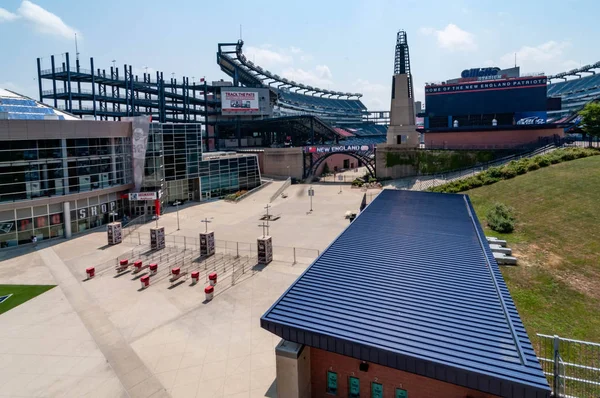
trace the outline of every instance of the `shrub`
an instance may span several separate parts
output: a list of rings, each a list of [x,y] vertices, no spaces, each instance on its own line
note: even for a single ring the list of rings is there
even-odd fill
[[[531,161],[527,166],[527,170],[530,171],[538,170],[540,167],[539,163],[536,161]]]
[[[511,165],[512,162],[502,168],[501,171],[502,178],[506,179],[510,179],[516,177],[517,173],[515,165]]]
[[[496,178],[500,178],[502,177],[502,173],[500,168],[498,167],[492,167],[487,170],[487,174],[491,177]]]
[[[537,164],[538,163],[540,167],[546,167],[550,165],[551,163],[550,159],[548,156],[544,155],[539,157]]]
[[[358,178],[354,180],[351,185],[354,186],[358,187],[362,187],[364,185],[364,181],[360,178]]]
[[[497,232],[504,233],[509,233],[514,230],[515,218],[513,214],[515,210],[501,203],[495,203],[490,210],[486,213],[486,218],[489,228]]]

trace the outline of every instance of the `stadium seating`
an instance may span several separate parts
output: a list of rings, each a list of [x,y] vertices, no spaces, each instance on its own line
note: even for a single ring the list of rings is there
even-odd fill
[[[377,137],[350,137],[345,140],[341,141],[340,140],[340,144],[347,145],[375,145],[379,144],[384,143],[386,142],[386,138],[384,135],[383,137],[379,136]]]
[[[302,94],[280,89],[276,89],[279,96],[280,104],[290,106],[297,109],[309,112],[324,111],[329,113],[346,114],[359,114],[367,110],[363,103],[359,100],[341,99],[336,99]]]
[[[600,88],[600,74],[593,75],[569,80],[548,85],[547,96],[566,96],[575,94],[579,92],[584,92],[590,90],[596,90]]]
[[[548,111],[548,122],[563,122],[589,102],[600,98],[600,73],[594,75],[576,78],[561,82],[549,84],[547,90],[548,97],[561,97],[561,111]]]

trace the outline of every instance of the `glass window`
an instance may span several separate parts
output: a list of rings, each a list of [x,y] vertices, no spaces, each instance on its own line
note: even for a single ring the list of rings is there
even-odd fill
[[[329,371],[327,373],[327,387],[326,392],[330,394],[337,395],[337,388],[338,390],[337,381],[337,373]]]
[[[359,398],[360,396],[360,382],[359,378],[355,377],[349,377],[349,398]]]
[[[398,388],[396,388],[395,398],[408,398],[408,394],[406,390]]]
[[[373,382],[371,384],[371,398],[383,398],[383,385],[379,383]]]

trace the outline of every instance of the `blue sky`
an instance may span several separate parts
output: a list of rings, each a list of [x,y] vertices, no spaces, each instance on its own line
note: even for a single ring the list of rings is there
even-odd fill
[[[600,32],[600,2],[589,0],[570,0],[537,2],[508,0],[498,1],[329,0],[277,1],[223,1],[215,2],[192,0],[156,1],[126,0],[79,1],[73,0],[1,0],[0,5],[0,86],[37,98],[36,57],[42,57],[43,68],[50,65],[49,54],[75,53],[74,32],[78,32],[80,56],[84,67],[89,68],[89,57],[94,56],[96,67],[109,69],[114,59],[118,65],[131,64],[138,73],[160,70],[169,76],[205,77],[209,81],[226,78],[215,63],[217,43],[237,41],[241,26],[247,58],[280,75],[323,88],[364,93],[363,102],[372,110],[388,110],[396,31],[407,30],[416,98],[422,100],[424,83],[456,77],[466,68],[488,66],[506,67],[513,65],[515,52],[522,72],[556,73],[600,60],[597,43]]]

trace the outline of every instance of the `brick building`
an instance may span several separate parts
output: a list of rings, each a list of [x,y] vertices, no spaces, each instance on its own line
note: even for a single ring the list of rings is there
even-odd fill
[[[384,190],[317,259],[261,318],[261,326],[282,338],[276,350],[278,396],[287,398],[304,397],[333,397],[412,398],[463,397],[476,398],[499,397],[550,397],[550,389],[468,197],[463,195]]]

